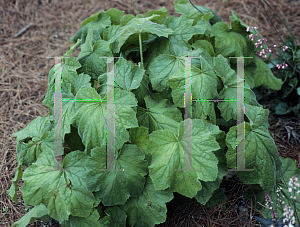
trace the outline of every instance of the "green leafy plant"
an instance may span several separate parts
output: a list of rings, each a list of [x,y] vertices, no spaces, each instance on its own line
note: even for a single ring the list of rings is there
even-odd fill
[[[24,226],[40,217],[45,222],[51,217],[59,221],[62,226],[153,226],[166,220],[166,204],[174,198],[173,192],[188,198],[193,198],[202,204],[215,205],[216,201],[211,199],[213,195],[222,200],[226,197],[223,191],[218,189],[222,180],[228,172],[228,168],[236,169],[236,143],[244,140],[236,137],[237,106],[235,102],[216,102],[207,100],[235,99],[237,90],[237,60],[229,57],[242,56],[254,56],[245,60],[245,167],[254,171],[236,171],[235,174],[246,184],[251,184],[260,196],[262,190],[271,195],[282,182],[282,176],[278,173],[280,166],[289,167],[283,172],[284,176],[299,175],[295,163],[289,159],[279,159],[278,152],[271,134],[268,130],[268,112],[256,100],[252,88],[262,85],[275,90],[280,90],[282,81],[274,76],[266,63],[255,56],[255,46],[248,38],[247,27],[233,11],[230,28],[215,13],[203,6],[192,6],[187,0],[175,1],[176,12],[183,15],[166,17],[168,13],[164,6],[159,10],[152,10],[143,15],[123,15],[124,12],[113,8],[93,15],[83,21],[81,29],[70,39],[75,44],[66,54],[61,64],[56,65],[49,71],[48,90],[43,102],[49,109],[49,114],[45,117],[38,117],[21,130],[13,134],[17,140],[17,153],[18,167],[10,189],[8,193],[16,203],[17,179],[23,178],[22,196],[27,205],[36,206],[13,226]],[[114,86],[115,150],[114,167],[125,171],[98,171],[107,168],[106,158],[106,119],[107,61],[104,57],[117,57],[114,64],[115,72]],[[202,171],[174,171],[185,167],[184,141],[186,137],[184,124],[185,66],[184,60],[178,56],[199,56],[192,59],[192,89],[193,93],[192,114],[192,130],[188,136],[192,136],[192,167]],[[70,101],[64,101],[62,107],[62,138],[67,145],[62,161],[63,169],[54,171],[45,171],[54,167],[54,122],[53,118],[54,100],[54,80],[60,73],[62,77],[62,98]],[[70,56],[78,45],[82,50],[77,58]],[[260,207],[262,213],[271,217],[270,211]],[[254,200],[255,194],[248,193],[248,198]],[[23,174],[21,168],[24,164],[27,167]],[[261,196],[259,201],[263,202],[265,198]],[[300,210],[298,203],[295,212]]]
[[[298,81],[300,78],[300,45],[296,45],[294,40],[291,36],[287,36],[286,40],[281,47],[278,47],[280,55],[276,58],[271,58],[271,56],[267,59],[265,61],[276,77],[283,81],[282,88],[280,91],[277,91],[270,89],[270,94],[272,95],[273,99],[271,107],[275,114],[279,115],[283,115],[294,112],[295,116],[300,117],[300,84]],[[258,101],[262,99],[269,92],[261,87],[254,90],[257,96]]]
[[[263,0],[273,11],[287,29],[291,34],[292,36],[287,35],[285,42],[278,32],[273,23],[270,19],[269,15],[267,15],[269,19],[275,30],[282,42],[282,45],[274,45],[274,47],[277,47],[279,55],[274,52],[267,44],[267,40],[263,39],[259,33],[258,34],[256,28],[252,28],[251,34],[249,37],[255,44],[257,50],[260,50],[259,56],[261,56],[268,65],[271,70],[276,77],[282,80],[282,86],[281,90],[265,89],[262,86],[254,89],[258,101],[263,99],[267,94],[272,95],[272,101],[271,108],[275,114],[279,115],[283,115],[291,113],[294,113],[295,116],[300,117],[300,82],[299,84],[300,76],[300,44],[297,46],[295,39],[300,43],[300,40],[291,32],[289,28],[269,4],[264,0]],[[262,6],[266,13],[267,13],[264,6],[260,0]]]
[[[284,206],[284,210],[285,212],[283,213],[284,217],[282,217],[278,223],[278,219],[275,211],[272,205],[273,204],[268,193],[265,193],[266,200],[266,204],[272,211],[272,219],[268,218],[268,222],[268,223],[273,224],[274,221],[275,226],[283,225],[283,224],[287,225],[295,224],[295,215],[296,215],[298,220],[297,212],[294,216],[294,210],[289,206],[280,198],[282,196],[284,199],[284,196],[279,194],[281,194],[282,187],[278,187],[276,192],[278,197],[277,200],[278,200],[281,207],[281,210],[283,210],[283,204]],[[297,187],[299,187],[298,178],[294,176],[292,176],[289,181],[289,185],[288,192],[293,192],[292,195],[290,193],[289,196],[293,201],[294,199],[294,206],[295,208],[296,199],[300,199],[295,197],[300,193],[299,189],[296,192]],[[260,220],[266,223],[267,223],[267,221],[263,220]],[[258,220],[260,218],[254,217]]]

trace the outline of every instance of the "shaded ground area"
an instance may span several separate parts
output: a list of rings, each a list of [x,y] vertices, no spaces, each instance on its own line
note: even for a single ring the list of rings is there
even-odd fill
[[[139,13],[144,13],[152,9],[158,9],[164,6],[168,9],[170,15],[181,16],[174,13],[174,1],[168,0],[135,1],[123,0],[103,1],[89,0],[85,1],[31,0],[20,1],[16,0],[1,0],[0,6],[0,139],[0,226],[11,226],[13,222],[18,220],[27,212],[28,208],[24,206],[20,190],[18,192],[18,204],[14,203],[5,192],[9,188],[17,166],[16,155],[16,140],[12,137],[12,133],[24,128],[27,124],[38,116],[46,116],[48,110],[42,103],[47,91],[48,73],[54,63],[54,59],[46,56],[62,56],[71,46],[69,39],[80,27],[82,21],[87,17],[102,10],[107,10],[113,7],[135,15]],[[239,199],[248,186],[239,184],[237,179],[233,178],[223,182],[224,186],[230,186],[230,196],[228,202],[227,211],[223,211],[217,207],[209,208],[196,203],[174,213],[169,209],[166,223],[158,226],[259,226],[252,216],[260,214],[253,207],[249,207],[244,213],[240,209],[240,204],[247,203]],[[211,8],[229,25],[231,10],[238,14],[243,22],[251,26],[257,26],[261,35],[268,40],[269,47],[283,43],[274,31],[263,8],[257,0],[230,0],[224,4],[221,0],[194,0],[193,3]],[[283,116],[277,116],[270,112],[269,120],[271,133],[273,133],[275,142],[281,156],[296,160],[299,167],[300,147],[295,138],[291,134],[290,126],[296,134],[300,135],[300,120],[291,115]],[[296,36],[300,38],[300,1],[269,0],[268,2],[278,14],[289,26]],[[267,12],[284,40],[288,32],[274,13],[264,4]],[[270,96],[260,103],[269,108],[273,98]],[[39,220],[28,226],[45,226]],[[46,226],[60,226],[53,221]],[[23,186],[23,181],[19,180],[19,188]],[[27,26],[25,33],[18,32]],[[80,52],[75,50],[74,57]]]

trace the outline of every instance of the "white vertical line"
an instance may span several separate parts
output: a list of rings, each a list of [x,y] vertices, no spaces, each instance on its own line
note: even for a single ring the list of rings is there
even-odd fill
[[[191,57],[185,57],[185,82],[184,103],[185,110],[184,129],[184,171],[192,171],[192,128],[191,103],[192,100],[191,87],[192,82],[191,77]]]
[[[114,136],[115,138],[114,130],[115,126],[114,113],[114,58],[112,57],[108,57],[107,60],[107,171],[113,171],[115,167],[114,164],[115,157],[114,156]]]

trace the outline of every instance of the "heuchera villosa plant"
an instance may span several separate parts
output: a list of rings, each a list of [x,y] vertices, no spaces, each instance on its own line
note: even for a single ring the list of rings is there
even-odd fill
[[[282,102],[277,98],[281,95],[276,94],[276,98],[274,97],[275,102],[273,102],[271,107],[275,112],[275,114],[282,115],[289,113],[293,110],[296,116],[299,115],[299,104],[293,107],[292,103],[296,100],[296,104],[300,102],[300,97],[297,98],[296,91],[300,96],[300,86],[295,90],[300,74],[299,68],[300,70],[300,46],[296,46],[295,42],[291,36],[287,36],[285,44],[278,49],[281,56],[274,54],[279,57],[272,60],[267,59],[268,64],[271,69],[276,65],[277,69],[276,77],[283,79],[283,85],[282,89],[283,97],[292,106],[289,106],[286,102]],[[280,193],[283,188],[279,187],[276,189],[278,202],[274,210],[273,204],[268,193],[265,191],[266,205],[272,212],[272,218],[265,219],[254,216],[262,225],[264,227],[270,226],[272,227],[276,226],[283,227],[293,227],[297,219],[299,224],[299,217],[296,211],[295,213],[297,201],[296,195],[300,193],[300,190],[295,191],[298,186],[299,188],[298,177],[292,176],[289,180],[288,196],[293,200],[292,206],[288,205],[282,200],[285,196]],[[267,58],[267,54],[273,51],[267,47],[264,50],[267,40],[259,38],[255,44],[256,48],[260,49],[259,57]],[[262,99],[262,89],[254,91],[258,95],[258,99]],[[249,35],[250,40],[254,41],[255,37],[258,37],[258,33]],[[277,214],[278,208],[283,216],[278,221]],[[284,53],[290,48],[290,53]],[[256,26],[251,28],[252,29],[257,30]],[[249,26],[247,29],[248,33],[250,29]],[[293,195],[289,194],[293,191]],[[291,68],[287,69],[288,65]],[[277,45],[273,46],[277,48]],[[293,55],[289,54],[293,53]]]
[[[272,218],[273,219],[269,218],[266,220],[262,218],[255,216],[254,217],[261,223],[263,227],[268,227],[266,226],[275,227],[275,226],[282,227],[289,227],[294,226],[296,218],[294,217],[296,216],[299,222],[299,218],[297,213],[294,214],[294,210],[290,206],[286,205],[284,201],[280,197],[284,198],[284,195],[280,195],[280,193],[282,189],[283,188],[279,187],[276,192],[277,192],[277,199],[279,203],[276,204],[277,208],[284,210],[283,217],[278,220],[276,212],[272,204],[273,204],[268,193],[265,193],[266,202],[266,206],[271,210],[272,210]],[[297,197],[296,197],[300,192],[300,190],[295,190],[299,187],[298,178],[294,176],[292,176],[289,181],[289,186],[288,190],[290,198],[295,201],[294,202],[292,207],[295,207]],[[289,193],[293,192],[292,195]]]
[[[275,114],[279,115],[283,115],[294,112],[295,116],[300,117],[300,85],[298,81],[300,78],[300,45],[296,45],[295,41],[291,36],[287,36],[286,40],[282,46],[273,45],[278,48],[280,56],[279,54],[277,58],[271,58],[272,54],[265,61],[273,72],[275,76],[283,81],[282,87],[280,91],[277,91],[270,89],[273,97],[273,101],[271,107]],[[263,58],[267,58],[266,52],[274,53],[268,48],[264,49],[263,43],[265,45],[266,40],[255,38],[258,40],[255,44],[257,48],[261,49],[260,55]],[[261,87],[254,90],[258,100],[262,99],[266,93]],[[254,34],[249,38],[254,41]]]
[[[212,11],[202,6],[195,8],[185,0],[175,2],[176,12],[183,15],[179,17],[166,17],[168,13],[164,7],[159,10],[152,10],[143,15],[134,16],[129,14],[122,16],[124,12],[113,8],[107,11],[102,11],[84,20],[82,27],[71,39],[72,43],[76,43],[67,53],[61,64],[55,65],[49,73],[48,91],[43,102],[50,109],[47,117],[39,117],[28,124],[25,128],[13,134],[17,137],[17,155],[18,165],[15,177],[8,193],[16,203],[17,179],[23,178],[22,196],[25,202],[35,207],[13,226],[23,226],[38,218],[46,221],[50,217],[56,219],[63,226],[149,226],[165,222],[167,209],[165,204],[174,198],[173,193],[176,192],[189,198],[195,198],[202,204],[212,204],[211,197],[216,193],[220,194],[219,185],[229,168],[236,169],[236,142],[241,143],[244,138],[236,138],[237,102],[216,102],[207,100],[221,100],[236,99],[237,87],[245,87],[245,167],[254,171],[236,171],[235,174],[246,184],[250,184],[258,195],[248,193],[247,198],[264,203],[264,197],[259,197],[264,190],[272,197],[277,187],[282,185],[282,176],[278,173],[280,165],[285,177],[300,174],[293,160],[280,158],[271,134],[268,130],[268,111],[258,104],[251,88],[262,85],[275,90],[280,90],[282,81],[274,77],[267,64],[255,56],[255,45],[248,39],[247,27],[233,11],[230,28]],[[115,114],[115,169],[124,169],[124,171],[98,171],[106,168],[106,110],[107,68],[106,59],[102,57],[117,57],[114,64],[115,72]],[[192,167],[202,171],[174,171],[184,168],[184,109],[185,69],[184,60],[178,56],[200,56],[192,59],[192,132]],[[62,138],[68,146],[63,156],[63,169],[54,171],[45,171],[54,167],[54,122],[53,118],[54,98],[54,78],[62,73]],[[245,59],[245,85],[237,85],[237,59],[231,58],[237,56],[254,57]],[[71,57],[73,50],[80,45],[81,51],[77,58]],[[271,218],[270,211],[260,207],[261,212]],[[24,164],[27,168],[23,174],[21,168]],[[298,203],[295,212],[300,210]]]
[[[274,45],[274,47],[277,47],[279,55],[275,53],[272,49],[267,46],[267,40],[262,38],[260,34],[256,31],[257,27],[249,29],[248,27],[247,32],[251,33],[249,37],[255,44],[257,50],[260,50],[259,56],[263,58],[276,77],[282,80],[282,88],[279,90],[268,89],[267,93],[272,94],[272,101],[271,108],[275,114],[279,115],[283,115],[291,113],[294,113],[294,115],[300,117],[300,83],[298,82],[300,79],[300,45],[297,45],[295,39],[300,43],[300,39],[292,33],[289,28],[280,17],[274,10],[270,4],[263,0],[272,10],[280,20],[284,26],[285,26],[292,36],[287,35],[286,39],[284,42],[273,23],[270,19],[269,15],[267,15],[271,23],[283,44],[281,45]],[[261,85],[260,87],[253,89],[256,95],[258,101],[265,97],[266,92]],[[261,0],[259,0],[266,14],[268,14]]]

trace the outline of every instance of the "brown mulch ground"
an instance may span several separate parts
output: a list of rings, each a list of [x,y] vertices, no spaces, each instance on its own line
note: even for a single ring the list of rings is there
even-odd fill
[[[158,9],[164,6],[168,9],[169,13],[178,16],[174,11],[174,2],[170,0],[144,0],[140,1],[118,0],[107,1],[95,0],[68,0],[64,1],[54,0],[0,0],[0,133],[0,226],[11,226],[13,222],[18,220],[27,212],[19,189],[18,194],[18,204],[14,203],[5,192],[10,186],[17,166],[16,155],[16,140],[12,137],[12,133],[24,128],[27,124],[38,116],[47,116],[48,109],[42,103],[47,91],[48,72],[54,64],[54,59],[45,58],[49,56],[62,56],[71,46],[69,39],[80,27],[82,21],[91,14],[114,7],[131,14],[144,13],[152,9]],[[234,205],[247,186],[231,182],[233,191],[232,197],[227,199],[233,204],[225,211],[221,211],[218,207],[210,208],[198,204],[194,204],[174,214],[169,213],[166,223],[158,226],[260,226],[252,216],[259,214],[251,206],[245,215],[241,216]],[[193,0],[194,4],[208,7],[215,11],[223,20],[229,24],[229,18],[232,10],[237,13],[245,24],[259,27],[259,31],[268,41],[269,47],[282,43],[274,31],[263,9],[258,0],[230,0],[225,3],[220,0]],[[281,156],[294,159],[299,165],[300,147],[292,136],[289,140],[286,126],[290,126],[300,135],[299,125],[300,121],[291,115],[279,117],[270,112],[269,121],[276,145]],[[280,17],[284,19],[296,36],[300,38],[300,0],[267,0]],[[265,5],[270,17],[284,39],[288,33],[274,13]],[[272,97],[268,97],[263,103],[265,108],[269,108]],[[44,226],[37,220],[28,226]],[[20,30],[29,25],[31,26],[22,34],[17,35]],[[20,179],[19,185],[20,189],[23,183]],[[60,226],[57,224],[50,224],[47,226]],[[74,56],[79,54],[77,49]]]

